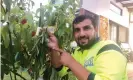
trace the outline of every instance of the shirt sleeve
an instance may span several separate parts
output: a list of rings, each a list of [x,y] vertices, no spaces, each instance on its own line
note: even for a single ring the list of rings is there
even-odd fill
[[[105,51],[99,54],[94,60],[94,64],[96,72],[97,73],[92,73],[88,76],[88,80],[127,80],[126,71],[126,67],[127,61],[124,55],[119,52],[114,50],[107,50],[109,51]]]

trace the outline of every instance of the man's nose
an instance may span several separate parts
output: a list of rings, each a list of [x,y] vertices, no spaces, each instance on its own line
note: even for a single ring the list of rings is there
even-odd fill
[[[82,30],[80,30],[80,36],[85,36],[85,32]]]

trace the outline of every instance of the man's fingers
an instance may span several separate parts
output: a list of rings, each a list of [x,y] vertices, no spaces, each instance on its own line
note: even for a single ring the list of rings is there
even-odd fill
[[[54,34],[49,32],[48,33],[49,38],[50,37],[54,36]]]
[[[63,53],[65,52],[61,49],[57,48],[52,48],[52,49],[57,51],[62,54]]]
[[[55,35],[49,32],[48,35],[49,39],[52,40],[56,40],[56,39]]]

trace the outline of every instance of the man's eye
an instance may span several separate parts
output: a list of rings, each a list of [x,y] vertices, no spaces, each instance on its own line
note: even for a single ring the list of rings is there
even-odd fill
[[[91,29],[91,27],[89,26],[85,26],[84,29],[85,30]]]
[[[75,31],[73,32],[79,32],[81,30],[77,28],[73,30]]]

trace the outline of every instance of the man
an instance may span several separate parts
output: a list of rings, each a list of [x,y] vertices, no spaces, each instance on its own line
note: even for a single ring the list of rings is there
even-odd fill
[[[65,75],[70,71],[75,75],[78,80],[127,80],[126,67],[127,61],[123,54],[122,53],[119,47],[116,43],[113,42],[108,40],[106,41],[102,41],[100,40],[96,37],[97,29],[94,19],[88,16],[84,15],[79,15],[81,16],[76,17],[73,22],[73,33],[75,40],[77,43],[79,47],[75,50],[73,54],[71,55],[67,52],[60,49],[59,50],[58,42],[56,38],[53,34],[50,33],[49,36],[49,41],[48,46],[52,49],[51,53],[52,63],[53,65],[59,73],[60,76],[64,76]]]

